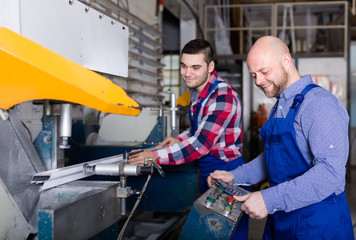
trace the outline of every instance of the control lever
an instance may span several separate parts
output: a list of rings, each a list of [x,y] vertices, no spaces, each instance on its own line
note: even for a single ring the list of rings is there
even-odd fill
[[[165,173],[163,172],[162,167],[158,164],[157,164],[155,160],[151,158],[148,158],[144,160],[144,166],[148,166],[148,164],[149,160],[156,169],[162,177],[165,177]]]
[[[163,171],[161,166],[154,161],[152,161],[152,163],[153,165],[162,177],[165,177],[165,173]]]
[[[234,184],[233,185],[229,185],[226,183],[220,180],[216,180],[215,182],[215,186],[222,191],[228,195],[233,196],[235,195],[238,196],[244,195],[249,193],[248,191]]]

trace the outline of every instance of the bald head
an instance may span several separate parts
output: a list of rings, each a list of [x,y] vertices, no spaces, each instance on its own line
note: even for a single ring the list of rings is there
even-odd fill
[[[258,39],[251,48],[247,57],[247,65],[250,73],[254,79],[255,84],[265,93],[267,97],[277,97],[287,88],[296,81],[300,79],[300,76],[297,71],[288,48],[286,44],[277,37],[269,36],[265,36]]]
[[[250,57],[254,57],[262,55],[271,54],[277,59],[282,59],[282,57],[286,54],[290,54],[289,50],[285,43],[283,41],[276,37],[272,36],[265,36],[260,38],[255,42],[248,55],[248,59]]]

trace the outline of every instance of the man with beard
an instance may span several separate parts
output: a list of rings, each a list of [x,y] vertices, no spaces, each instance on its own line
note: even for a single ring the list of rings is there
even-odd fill
[[[209,42],[201,39],[196,39],[187,43],[182,50],[181,59],[181,75],[190,91],[191,98],[189,115],[190,119],[191,127],[182,133],[176,138],[168,137],[158,145],[156,150],[151,151],[145,150],[144,151],[130,156],[128,162],[134,164],[143,164],[145,159],[152,158],[158,159],[157,164],[175,165],[182,164],[196,160],[200,171],[201,180],[200,185],[201,193],[203,193],[208,189],[207,182],[207,178],[212,171],[217,170],[231,170],[244,163],[242,156],[242,141],[241,106],[238,94],[233,90],[232,86],[228,84],[220,78],[214,69],[215,65],[213,58],[213,50]],[[248,216],[244,215],[240,221],[235,232],[233,239],[247,239],[248,235]]]
[[[264,233],[264,239],[354,239],[349,207],[345,197],[345,167],[348,157],[349,146],[348,135],[348,114],[341,102],[328,91],[314,84],[310,75],[300,77],[287,47],[280,39],[270,36],[266,36],[257,40],[249,52],[247,59],[247,66],[256,86],[262,90],[268,98],[276,97],[277,101],[271,112],[269,120],[261,129],[261,137],[265,145],[265,150],[255,159],[231,171],[216,171],[209,176],[208,181],[209,186],[218,178],[229,184],[234,183],[241,185],[250,185],[268,179],[271,187],[242,196],[235,196],[236,200],[244,202],[240,208],[252,218],[262,219],[268,216]]]

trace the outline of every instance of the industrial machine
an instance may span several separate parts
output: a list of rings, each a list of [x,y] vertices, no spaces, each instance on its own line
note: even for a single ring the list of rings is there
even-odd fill
[[[140,131],[135,125],[131,131],[128,125],[123,124],[118,128],[109,124],[92,124],[72,118],[79,106],[84,106],[105,114],[106,119],[117,123],[117,116],[132,116],[143,125],[145,121],[136,116],[148,113],[135,100],[129,97],[121,87],[94,71],[101,72],[123,77],[127,77],[128,28],[113,19],[98,17],[96,12],[83,6],[77,1],[8,1],[11,12],[11,26],[16,25],[16,30],[0,27],[0,64],[1,68],[0,127],[0,161],[2,165],[0,172],[0,196],[1,200],[0,239],[115,239],[127,236],[138,227],[152,236],[167,236],[168,230],[182,225],[193,202],[199,196],[197,168],[194,163],[181,166],[158,166],[153,159],[148,159],[145,167],[126,163],[131,150],[153,148],[167,136],[167,120],[165,115],[167,108],[159,104],[152,129],[145,128],[149,135],[142,141],[124,143],[120,142],[100,144],[93,140],[107,127],[109,133],[113,129],[129,130],[128,133],[116,135],[130,136]],[[21,103],[30,103],[34,106],[41,106],[41,130],[35,136],[20,118]],[[172,106],[168,108],[170,115],[171,135],[176,135],[178,131],[176,120],[176,96],[170,92]],[[163,212],[169,214],[161,221],[151,217],[148,224],[142,221],[138,223],[136,215],[150,211],[155,216]],[[55,7],[56,11],[41,11],[48,21],[43,21],[43,15],[37,17],[35,9],[51,9]],[[71,41],[58,41],[59,37],[69,32]],[[148,225],[152,226],[155,221],[157,226],[151,230],[146,229]],[[93,34],[92,28],[98,30],[100,34]],[[94,136],[88,145],[88,135]],[[66,47],[57,43],[69,43]],[[96,51],[91,46],[94,42]],[[66,12],[65,17],[59,13]],[[47,31],[55,31],[48,35]]]
[[[118,86],[102,76],[67,59],[6,28],[0,28],[0,59],[2,76],[1,80],[0,123],[0,146],[1,150],[0,161],[2,165],[0,172],[0,194],[2,201],[0,223],[0,239],[87,239],[92,237],[102,239],[114,239],[123,235],[124,227],[118,225],[119,221],[128,221],[137,207],[141,207],[141,211],[158,211],[181,212],[191,205],[198,195],[196,167],[192,165],[162,168],[155,163],[155,159],[148,159],[145,166],[127,164],[128,153],[133,149],[151,148],[164,139],[164,116],[158,116],[156,125],[145,142],[134,146],[89,146],[82,142],[72,119],[73,104],[80,104],[107,113],[137,116],[142,108]],[[28,130],[18,117],[17,103],[32,101],[43,106],[42,129],[33,142]],[[165,224],[166,229],[181,220],[176,219]],[[54,114],[54,107],[60,107],[59,114]],[[137,203],[142,199],[142,204]],[[167,195],[167,189],[171,190]]]
[[[38,236],[39,239],[87,239],[101,232],[115,223],[126,214],[125,199],[134,194],[144,194],[139,190],[133,190],[126,183],[126,176],[152,175],[155,163],[144,166],[131,165],[126,162],[127,156],[119,155],[66,167],[56,168],[65,163],[59,163],[60,155],[64,155],[64,149],[68,149],[72,126],[71,113],[72,105],[69,103],[85,104],[90,107],[111,113],[137,115],[140,111],[140,107],[133,99],[129,98],[121,88],[103,77],[5,28],[0,28],[0,56],[2,75],[1,81],[2,91],[0,105],[0,144],[1,150],[0,161],[3,166],[0,171],[0,191],[2,202],[0,224],[0,239],[25,239]],[[33,144],[28,131],[17,116],[17,110],[12,107],[25,100],[55,99],[43,101],[43,129]],[[77,181],[98,174],[103,174],[102,168],[106,169],[104,173],[118,176],[117,181]],[[61,106],[61,115],[53,115],[53,104]]]

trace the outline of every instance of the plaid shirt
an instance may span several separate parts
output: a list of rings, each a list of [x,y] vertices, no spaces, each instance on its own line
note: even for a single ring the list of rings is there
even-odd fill
[[[192,137],[189,128],[178,136],[180,142],[173,145],[161,149],[153,150],[154,158],[160,157],[157,164],[176,165],[182,164],[196,160],[208,154],[213,155],[227,162],[234,160],[242,155],[242,126],[241,121],[242,113],[241,105],[238,94],[233,90],[232,86],[223,81],[214,70],[207,84],[196,99],[196,90],[191,90],[191,104],[190,108],[192,113],[196,111],[196,106],[200,98],[206,98],[202,103],[198,118],[198,129]],[[215,81],[221,81],[209,95],[209,91]]]

